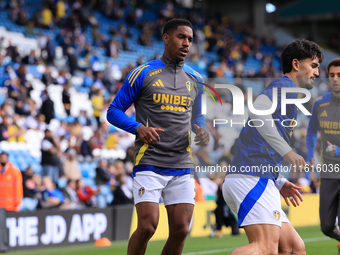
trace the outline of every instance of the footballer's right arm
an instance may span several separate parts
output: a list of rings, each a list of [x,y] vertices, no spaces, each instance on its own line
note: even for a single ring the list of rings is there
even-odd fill
[[[120,88],[111,104],[110,105],[107,111],[107,120],[113,125],[117,127],[133,134],[136,134],[136,129],[142,124],[131,119],[124,113],[138,97],[142,89],[143,85],[143,80],[137,79],[131,87],[128,77],[123,83],[122,87]]]
[[[113,101],[110,105],[107,112],[107,120],[113,125],[117,127],[133,134],[138,134],[144,143],[148,143],[159,142],[160,138],[157,132],[164,132],[164,130],[159,128],[150,127],[146,127],[140,123],[133,120],[124,113],[138,97],[142,91],[144,79],[142,75],[141,75],[136,78],[132,80],[127,78],[123,83],[123,85],[118,92],[115,97]],[[133,74],[133,71],[129,72]],[[129,73],[128,77],[131,75]]]

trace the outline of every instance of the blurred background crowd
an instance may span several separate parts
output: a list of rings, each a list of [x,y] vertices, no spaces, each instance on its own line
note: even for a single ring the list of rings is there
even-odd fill
[[[111,205],[132,203],[132,175],[134,152],[134,136],[110,125],[106,119],[106,110],[130,71],[137,66],[160,57],[163,51],[161,32],[166,21],[175,17],[190,19],[194,26],[194,42],[185,63],[200,73],[208,84],[224,83],[235,84],[245,92],[251,86],[256,97],[273,78],[281,77],[280,55],[282,48],[272,39],[257,36],[254,29],[246,24],[235,22],[230,18],[217,12],[208,13],[196,8],[186,8],[174,2],[157,2],[118,0],[0,0],[0,151],[8,153],[8,160],[22,172],[24,200],[18,210],[31,210],[51,208],[74,209],[85,207],[105,207]],[[207,126],[211,136],[211,143],[206,147],[193,147],[195,166],[229,165],[233,156],[234,145],[242,126],[213,126],[213,118],[236,119],[232,114],[232,96],[225,91],[219,91],[224,106],[216,105],[208,98]],[[202,193],[196,199],[205,200],[216,199],[219,185],[223,179],[223,173],[208,173],[198,172],[195,177],[197,188]],[[290,145],[305,158],[307,152],[305,138],[309,118],[300,115]],[[302,193],[318,193],[318,174],[303,173],[287,173],[286,177],[303,188]],[[306,106],[309,111],[316,97],[329,91],[326,69],[322,66],[312,94],[313,98]],[[334,52],[339,51],[339,43],[332,39],[329,48]],[[131,119],[135,118],[135,111],[133,105],[125,112]],[[316,163],[320,162],[320,143],[318,139]]]

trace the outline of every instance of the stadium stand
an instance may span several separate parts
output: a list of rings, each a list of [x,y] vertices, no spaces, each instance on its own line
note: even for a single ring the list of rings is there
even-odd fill
[[[59,189],[65,188],[67,180],[62,167],[68,149],[74,149],[84,185],[95,189],[97,202],[90,206],[106,207],[114,201],[113,191],[119,183],[115,180],[118,174],[126,173],[128,177],[125,184],[130,191],[132,187],[131,175],[132,173],[134,136],[116,128],[108,124],[105,117],[107,108],[129,72],[136,66],[160,56],[163,51],[163,43],[161,39],[161,30],[166,20],[175,17],[188,17],[195,26],[195,39],[186,63],[208,79],[235,84],[245,90],[249,87],[253,88],[254,95],[258,95],[266,84],[261,78],[275,78],[281,76],[280,57],[280,48],[275,43],[261,38],[257,38],[251,28],[246,25],[236,24],[224,17],[218,16],[214,18],[167,3],[157,3],[147,4],[143,1],[137,1],[134,6],[128,1],[73,1],[10,0],[2,2],[0,9],[0,101],[1,133],[0,150],[9,152],[9,160],[23,172],[30,166],[35,174],[28,178],[35,183],[30,188],[34,194],[33,199],[42,200],[39,194],[44,188],[39,177],[44,175],[41,161],[42,141],[44,137],[44,130],[48,128],[54,135],[54,145],[58,159],[59,179],[55,184]],[[194,147],[196,165],[204,166],[217,164],[222,157],[232,157],[232,146],[239,133],[233,128],[214,128],[210,121],[222,111],[231,111],[231,95],[221,93],[225,109],[212,105],[213,112],[207,114],[208,128],[216,143],[205,149]],[[294,134],[294,148],[305,155],[304,129],[308,120],[303,120]],[[210,173],[209,178],[200,178],[205,197],[214,197],[217,186],[216,176]],[[325,83],[326,72],[321,68],[319,81],[312,97],[329,90]],[[311,176],[290,176],[294,182],[306,186],[311,185]],[[99,167],[105,180],[100,184],[96,183]],[[127,112],[130,117],[135,118],[132,106]],[[47,107],[52,113],[52,118],[48,118]],[[70,102],[65,104],[64,98],[69,98]],[[311,192],[307,187],[304,192]]]

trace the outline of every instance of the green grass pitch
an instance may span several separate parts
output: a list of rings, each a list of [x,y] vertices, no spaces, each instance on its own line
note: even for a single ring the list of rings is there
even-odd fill
[[[193,238],[187,238],[185,246],[182,255],[206,255],[204,254],[225,255],[230,254],[232,250],[240,246],[247,244],[247,239],[245,234],[241,234],[240,236],[232,236],[228,235],[221,238],[211,238],[207,237]],[[118,242],[112,242],[111,247],[96,247],[92,244],[55,248],[49,248],[34,250],[10,252],[9,255],[58,255],[60,254],[67,255],[126,255],[127,241],[120,241]],[[305,242],[306,248],[306,253],[309,255],[333,255],[337,254],[337,241],[324,236],[319,226],[313,226],[309,227],[297,228],[297,230]],[[153,241],[148,244],[146,255],[159,255],[165,242],[166,241]]]

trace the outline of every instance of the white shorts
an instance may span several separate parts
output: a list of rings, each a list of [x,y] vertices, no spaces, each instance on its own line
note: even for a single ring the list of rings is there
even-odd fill
[[[141,202],[150,202],[159,203],[161,196],[162,196],[165,206],[175,204],[184,203],[195,204],[195,185],[194,178],[189,174],[178,176],[172,176],[162,175],[155,173],[151,171],[140,171],[142,172],[137,172],[133,182],[133,189],[134,203],[137,204]]]
[[[227,204],[231,210],[238,219],[239,223],[239,227],[258,224],[270,224],[282,227],[282,222],[290,223],[281,207],[280,194],[273,180],[269,179],[239,174],[230,174],[226,176],[223,186],[223,196]]]

